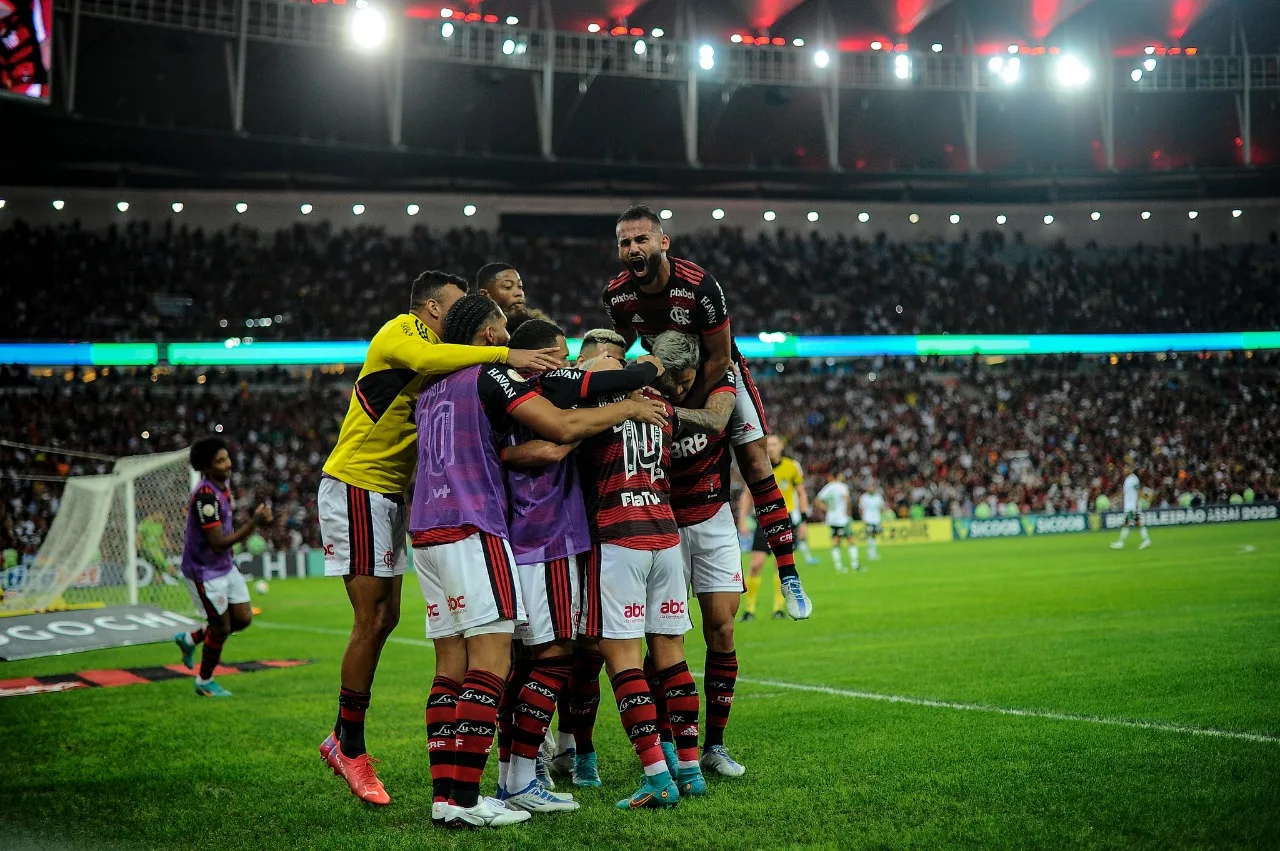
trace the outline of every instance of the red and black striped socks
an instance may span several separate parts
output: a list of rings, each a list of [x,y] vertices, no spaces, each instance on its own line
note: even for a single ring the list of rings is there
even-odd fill
[[[432,783],[434,802],[448,802],[452,787],[454,754],[456,746],[455,721],[459,684],[448,677],[436,676],[425,709],[428,758]]]
[[[795,532],[784,500],[774,476],[770,475],[748,486],[754,505],[754,513],[758,524],[764,531],[768,545],[776,560],[779,578],[785,578],[798,575],[794,561]]]
[[[494,740],[498,709],[505,685],[504,680],[491,672],[474,669],[467,672],[456,702],[454,773],[450,803],[463,808],[474,807],[478,801],[481,778]]]
[[[661,742],[674,742],[666,704],[666,689],[661,676],[657,669],[651,656],[646,655],[643,663],[646,680],[655,705],[659,738]]]
[[[699,694],[686,662],[680,662],[660,672],[659,677],[664,691],[668,725],[674,738],[679,768],[697,768],[699,755],[698,750],[699,728],[698,722],[700,705]]]
[[[659,744],[656,707],[643,673],[640,669],[627,669],[619,672],[610,679],[623,726],[648,777],[667,773],[666,762]]]
[[[523,789],[534,779],[538,753],[556,706],[557,697],[567,686],[573,666],[572,656],[567,655],[534,660],[524,677],[513,705],[512,758],[505,785],[506,790],[514,794]]]
[[[724,732],[728,722],[734,697],[738,668],[736,651],[720,652],[708,650],[706,656],[704,682],[704,689],[706,700],[706,728],[704,744],[704,751],[724,743]]]
[[[197,680],[201,682],[206,682],[213,678],[217,665],[218,666],[226,637],[206,633]]]

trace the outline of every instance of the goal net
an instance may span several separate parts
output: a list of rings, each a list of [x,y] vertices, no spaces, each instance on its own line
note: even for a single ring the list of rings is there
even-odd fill
[[[180,575],[188,497],[194,484],[186,450],[120,458],[109,474],[68,478],[55,519],[33,563],[0,602],[0,614],[99,605],[151,604],[180,613],[194,609]]]

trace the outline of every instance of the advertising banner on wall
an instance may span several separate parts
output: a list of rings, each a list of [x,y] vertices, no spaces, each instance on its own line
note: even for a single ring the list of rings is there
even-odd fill
[[[1081,533],[1097,527],[1091,521],[1090,516],[1083,513],[1036,515],[980,519],[960,518],[953,520],[954,538],[960,540]]]
[[[14,660],[56,655],[123,646],[172,641],[175,633],[201,625],[202,621],[153,606],[120,606],[114,607],[16,616],[0,619],[0,659]]]
[[[878,541],[881,545],[914,544],[947,542],[952,540],[951,520],[944,518],[928,518],[917,520],[889,519],[882,524]],[[822,522],[812,522],[808,525],[809,545],[816,549],[829,549],[832,545],[831,528]],[[860,522],[850,523],[850,530],[854,541],[860,546],[866,545],[866,524]]]
[[[1146,510],[1141,512],[1144,525],[1153,527],[1199,525],[1274,520],[1280,519],[1280,502],[1260,502],[1247,504],[1229,505],[1217,505],[1195,508],[1178,508]],[[1101,527],[1106,530],[1115,530],[1124,525],[1126,514],[1122,512],[1110,512],[1101,515]]]

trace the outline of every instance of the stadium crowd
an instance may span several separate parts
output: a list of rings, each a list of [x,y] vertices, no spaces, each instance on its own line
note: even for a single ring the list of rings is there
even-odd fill
[[[571,334],[604,324],[600,290],[619,268],[609,232],[594,240],[520,237],[468,229],[435,234],[423,226],[402,237],[373,228],[337,229],[326,222],[267,232],[237,226],[224,231],[132,223],[100,233],[69,226],[31,228],[19,221],[0,233],[0,279],[14,284],[9,327],[29,340],[223,339],[234,335],[265,339],[350,339],[371,337],[389,310],[401,307],[410,280],[424,268],[474,271],[489,261],[509,261],[521,271],[530,303],[554,315]],[[736,333],[850,334],[1174,332],[1280,328],[1280,302],[1271,291],[1280,263],[1275,237],[1268,245],[1105,248],[1025,245],[1016,233],[987,232],[955,242],[929,241],[903,243],[780,231],[768,237],[724,230],[674,235],[672,252],[711,269],[728,292]]]
[[[993,363],[980,359],[896,359],[833,362],[785,361],[755,364],[755,374],[775,430],[791,438],[789,452],[804,466],[813,495],[832,472],[845,473],[854,487],[877,479],[898,515],[972,516],[976,513],[1079,511],[1096,508],[1098,495],[1117,496],[1127,460],[1134,460],[1153,505],[1226,501],[1247,493],[1257,500],[1280,498],[1274,436],[1280,433],[1280,356],[1224,354],[1205,357],[1133,358],[1032,357]],[[232,479],[240,505],[271,500],[277,520],[262,533],[274,548],[318,545],[315,499],[321,467],[334,442],[351,388],[351,373],[211,370],[117,370],[42,377],[9,370],[0,397],[2,440],[119,456],[179,448],[217,429],[231,444],[237,470]],[[57,477],[106,471],[110,463],[0,445],[0,549],[34,554],[57,509],[60,484],[23,476]]]

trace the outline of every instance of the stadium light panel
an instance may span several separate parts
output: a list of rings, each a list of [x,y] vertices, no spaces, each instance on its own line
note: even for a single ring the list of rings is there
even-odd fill
[[[1019,45],[1015,44],[1009,44],[1006,51],[1010,54],[1017,54],[1019,51]]]
[[[763,217],[766,222],[772,222],[776,219],[776,215],[775,211],[771,210],[767,210],[763,213]]]
[[[943,45],[940,43],[933,43],[931,47],[932,51],[936,53],[939,53],[943,51]]]
[[[1089,83],[1092,78],[1092,70],[1081,60],[1075,56],[1068,54],[1062,56],[1057,62],[1055,69],[1055,79],[1060,87],[1066,89],[1072,89],[1081,87]]]
[[[743,37],[739,33],[734,33],[730,39],[732,43],[739,44],[743,42]]]
[[[660,27],[656,27],[651,30],[651,36],[654,38],[662,38],[665,34],[665,30]]]
[[[882,42],[877,40],[870,43],[870,47],[873,51],[877,51],[881,50],[883,46]]]
[[[1054,216],[1050,214],[1046,214],[1043,218],[1044,225],[1049,225],[1053,224],[1054,220]]]
[[[416,216],[420,212],[420,208],[418,204],[409,204],[406,208],[406,214],[410,216]]]
[[[1091,220],[1095,222],[1100,220],[1102,216],[1101,211],[1093,211],[1090,215]]]
[[[1130,76],[1132,81],[1136,83],[1140,81],[1143,76],[1143,72],[1141,68],[1136,68],[1131,72]]]
[[[724,210],[720,208],[717,208],[712,211],[711,215],[713,219],[718,220],[722,220],[725,216]]]
[[[673,217],[673,212],[669,209],[663,208],[659,213],[659,217],[663,220],[669,220]]]
[[[240,214],[247,212],[248,207],[247,203],[243,202],[238,202],[235,206],[236,212]]]
[[[447,19],[453,17],[454,12],[450,7],[445,7],[441,9],[440,14],[441,17]]]
[[[708,44],[704,44],[699,47],[699,65],[703,71],[709,71],[713,69],[715,64],[714,47]]]
[[[824,49],[820,49],[814,53],[813,61],[816,67],[823,69],[827,68],[830,63],[830,55],[828,51]]]
[[[1242,216],[1242,209],[1233,209],[1231,214],[1233,218],[1238,218]]]
[[[60,211],[64,209],[65,203],[63,200],[57,199],[52,201],[52,206],[56,211]]]
[[[174,202],[171,204],[171,208],[174,213],[181,213],[184,208],[184,204],[181,202]],[[4,207],[3,206],[3,201],[0,201],[0,208]]]
[[[361,204],[354,204],[352,208],[353,215],[359,216],[363,214],[366,209],[365,205]]]
[[[119,201],[116,205],[117,210],[122,213],[127,212],[130,206],[128,201]]]
[[[463,212],[464,216],[469,217],[474,216],[477,212],[477,206],[470,204],[468,204],[463,207]]]
[[[446,22],[441,25],[441,36],[446,39],[451,38],[455,32],[455,25],[451,22]]]
[[[594,34],[600,32],[601,28],[600,24],[593,22],[588,24],[587,31]]]
[[[1157,60],[1153,58],[1149,58],[1143,61],[1143,69],[1148,72],[1154,71],[1157,65]]]
[[[815,223],[819,221],[820,217],[819,213],[815,211],[809,211],[806,216],[807,220],[811,223]]]
[[[960,215],[954,213],[949,216],[950,223],[954,225],[960,223],[961,219]]]
[[[308,215],[312,213],[313,209],[313,204],[305,203],[300,206],[300,211],[302,215]]]
[[[920,216],[916,213],[912,213],[908,216],[910,223],[915,224],[920,221]]]
[[[895,56],[894,61],[894,74],[897,79],[902,80],[909,80],[911,73],[911,60],[909,56],[905,54],[900,54]]]
[[[515,26],[519,24],[519,17],[512,15],[506,16],[505,23],[509,26]]]
[[[806,41],[802,38],[798,37],[793,39],[792,45],[796,47],[803,47]]]
[[[1145,221],[1151,219],[1151,211],[1143,211],[1141,214],[1141,219]]]
[[[1150,55],[1154,55],[1156,48],[1153,46],[1148,45],[1144,49],[1145,54]]]
[[[1188,212],[1188,217],[1191,221],[1198,217],[1198,211],[1192,210]]]
[[[643,56],[647,50],[647,44],[642,38],[636,40],[633,48],[634,52],[637,56]]]
[[[870,219],[870,213],[863,211],[858,214],[858,222],[866,224]]]
[[[353,41],[357,47],[366,50],[374,50],[382,46],[386,39],[387,33],[387,22],[385,16],[378,10],[366,5],[356,9],[351,19],[350,26],[350,33]]]
[[[515,53],[516,45],[514,39],[506,39],[502,44],[502,54],[509,56]]]
[[[1002,214],[997,215],[995,220],[997,224],[1002,226],[1007,223],[1007,217]]]

